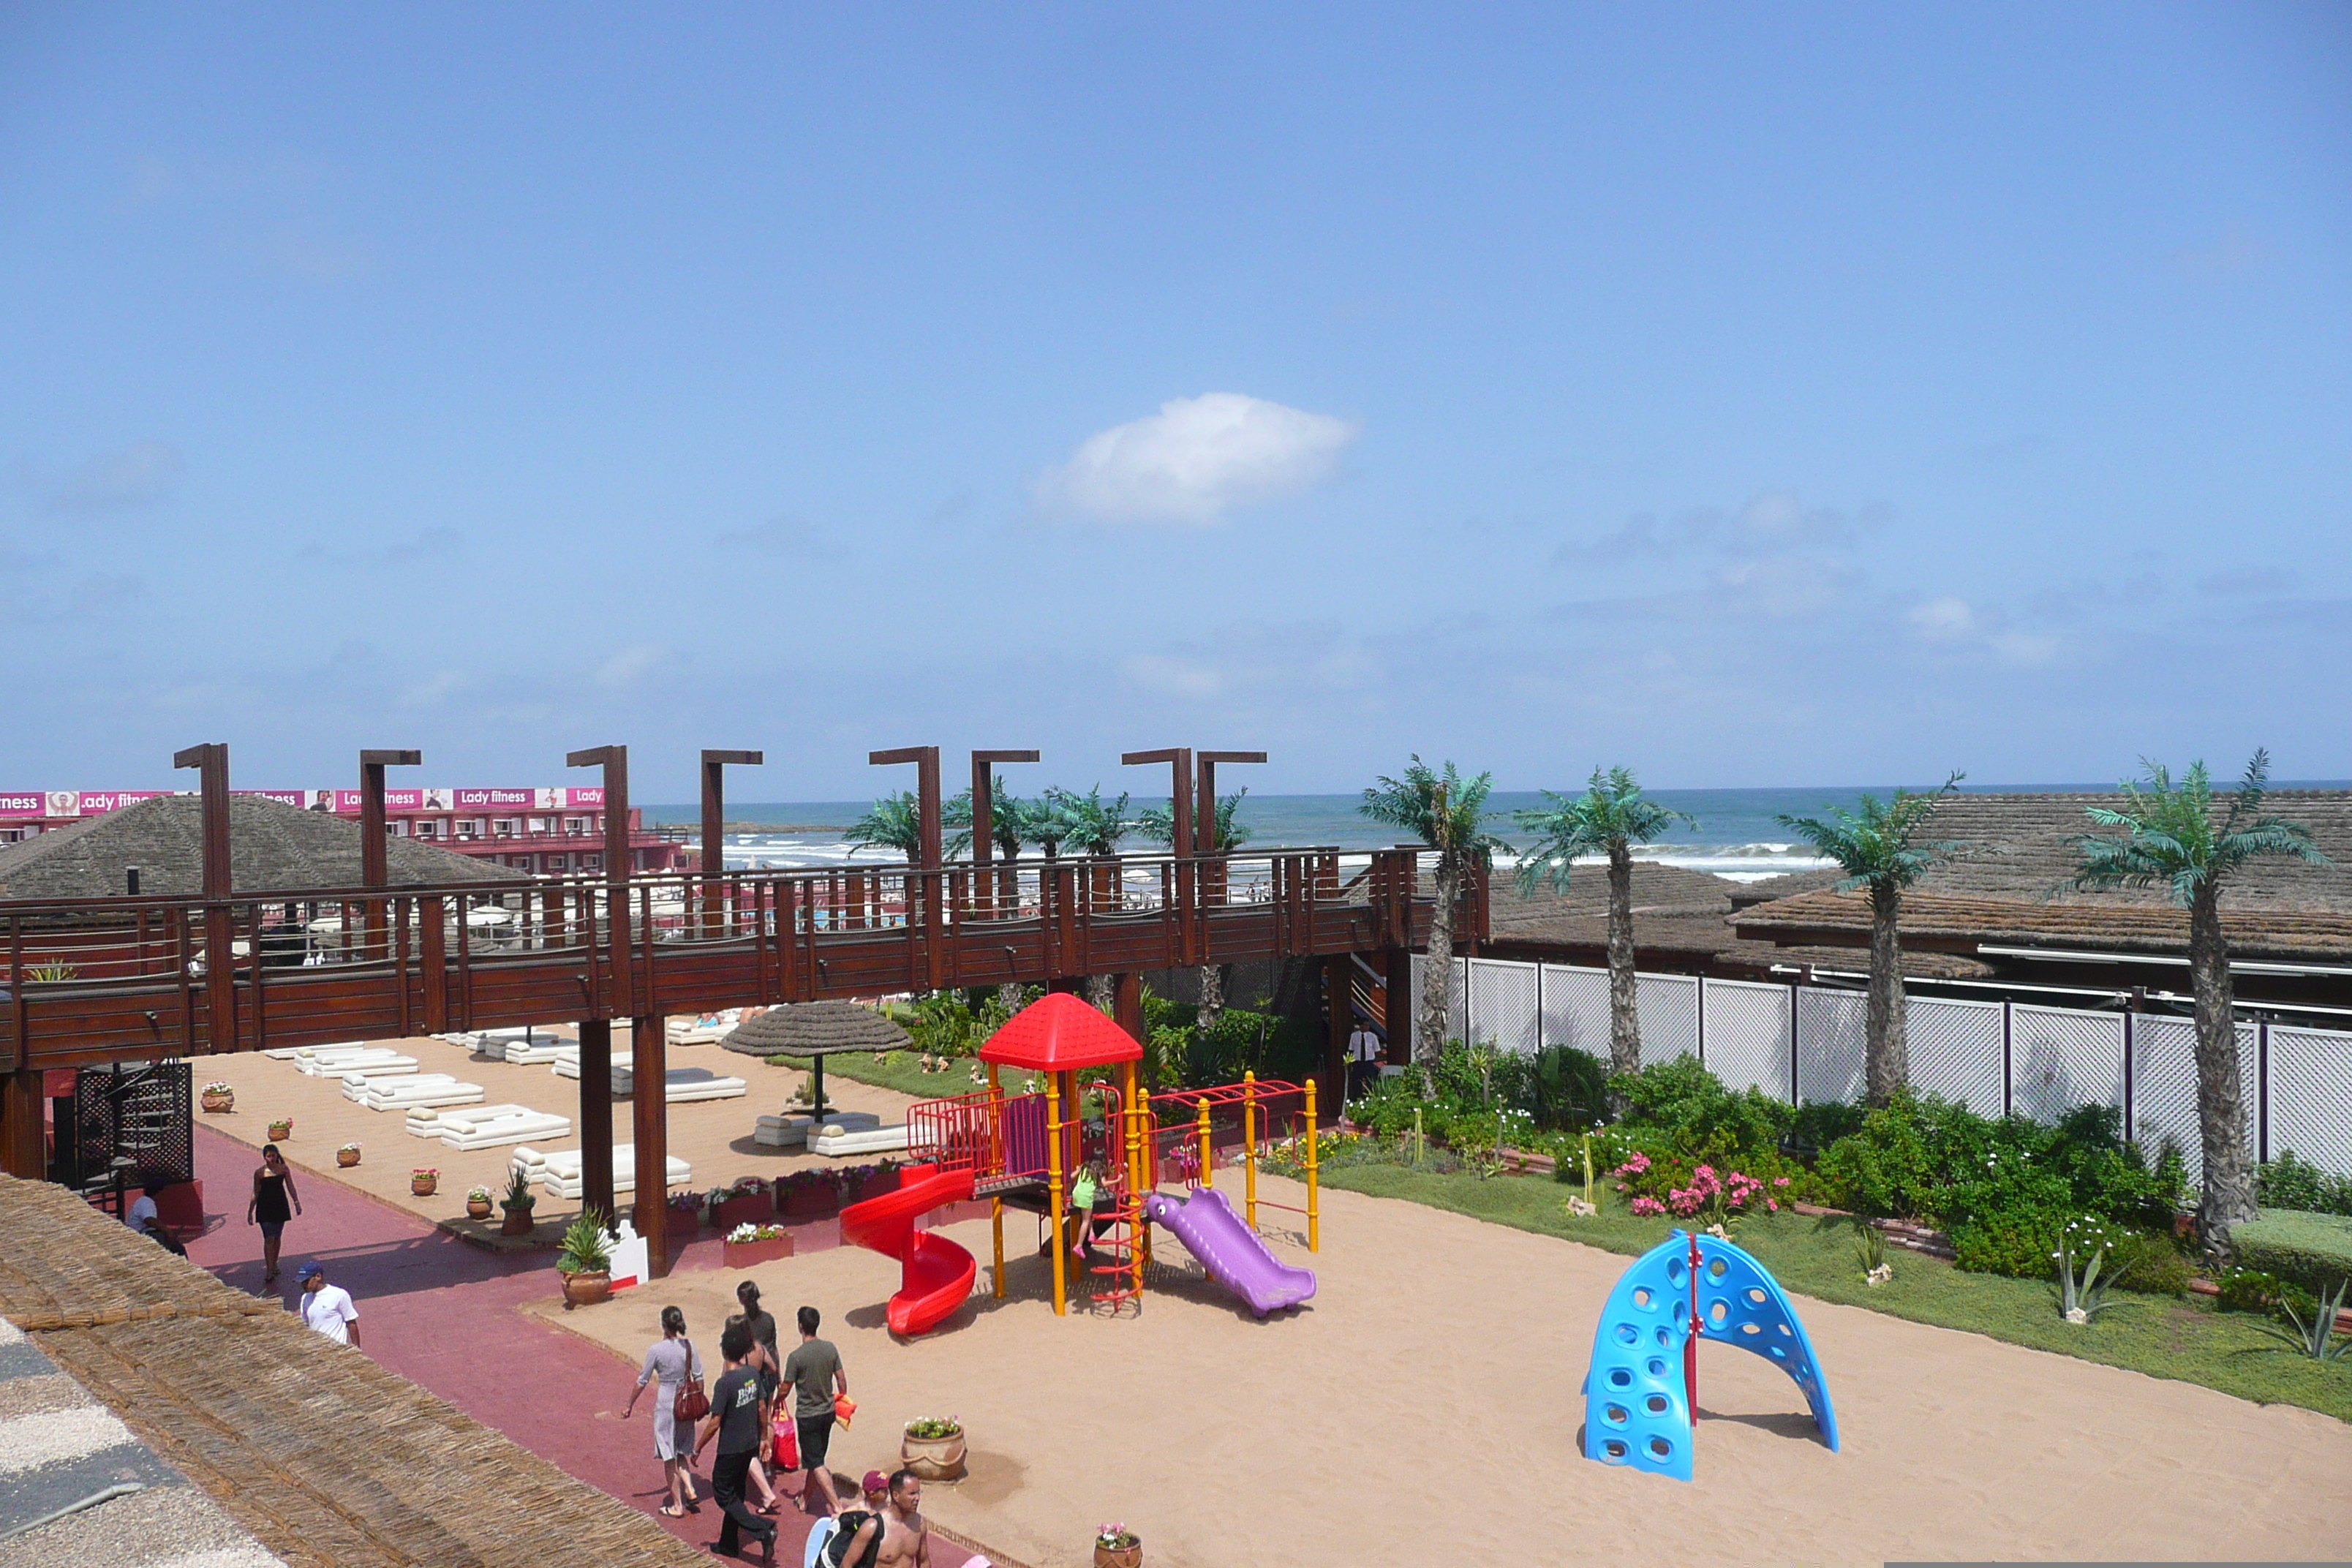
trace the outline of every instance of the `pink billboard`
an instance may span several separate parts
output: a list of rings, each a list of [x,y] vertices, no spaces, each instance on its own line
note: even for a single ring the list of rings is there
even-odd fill
[[[16,819],[43,817],[47,815],[47,799],[46,792],[13,792],[0,791],[0,818]]]

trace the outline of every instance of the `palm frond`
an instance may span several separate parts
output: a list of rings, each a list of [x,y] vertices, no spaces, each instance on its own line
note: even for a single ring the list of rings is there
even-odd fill
[[[2202,760],[2192,763],[2176,784],[2166,765],[2143,758],[2144,781],[2122,783],[2126,808],[2086,807],[2086,816],[2096,826],[2124,829],[2124,837],[2086,834],[2073,840],[2079,856],[2077,871],[2065,886],[2083,889],[2165,886],[2176,903],[2191,906],[2201,889],[2255,858],[2294,858],[2321,868],[2333,865],[2302,826],[2260,814],[2266,793],[2269,759],[2266,751],[2256,751],[2218,825],[2210,773]]]
[[[1612,853],[1617,847],[1649,842],[1678,820],[1695,826],[1696,819],[1644,797],[1632,769],[1621,765],[1605,770],[1596,765],[1582,796],[1568,797],[1548,791],[1541,792],[1549,806],[1516,813],[1517,823],[1537,837],[1521,859],[1517,881],[1522,896],[1531,893],[1548,874],[1555,889],[1566,888],[1573,860],[1583,855]]]

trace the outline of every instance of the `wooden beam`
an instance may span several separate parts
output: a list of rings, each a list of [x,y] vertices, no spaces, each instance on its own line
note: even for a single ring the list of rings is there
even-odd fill
[[[1122,753],[1123,765],[1169,764],[1171,771],[1171,849],[1176,858],[1173,878],[1181,963],[1201,963],[1200,942],[1196,915],[1198,868],[1194,864],[1193,757],[1190,748],[1171,748]]]
[[[971,754],[972,786],[972,859],[977,868],[974,879],[975,901],[983,907],[993,910],[992,885],[988,868],[992,861],[992,796],[993,765],[999,763],[1036,763],[1042,754],[1036,750],[974,750]]]
[[[175,753],[173,767],[200,770],[202,831],[202,896],[207,904],[203,916],[205,932],[207,1051],[234,1050],[236,1037],[233,921],[228,904],[233,889],[229,811],[228,746],[225,743],[205,743]],[[255,962],[260,957],[256,931]]]
[[[46,1135],[45,1073],[39,1068],[24,1068],[0,1076],[0,1170],[11,1176],[45,1181],[48,1176]]]
[[[701,870],[704,879],[703,923],[705,937],[714,939],[722,934],[723,912],[719,907],[723,885],[724,795],[723,772],[725,765],[762,765],[763,752],[705,750],[701,753],[702,773],[700,810]]]
[[[667,1202],[666,1019],[656,1016],[632,1019],[632,1118],[634,1139],[635,1188],[634,1224],[638,1235],[646,1240],[649,1277],[658,1279],[669,1275],[669,1259],[666,1235]]]
[[[583,1020],[579,1026],[580,1060],[580,1105],[579,1126],[584,1207],[598,1208],[610,1219],[614,1213],[614,1197],[612,1096],[610,1086],[612,1058],[612,1026],[610,1020]]]
[[[382,889],[388,883],[388,856],[384,769],[392,765],[410,766],[422,765],[421,751],[362,750],[360,753],[362,858],[362,884],[367,889]],[[383,950],[388,928],[385,907],[382,900],[367,900],[362,902],[364,933],[362,957],[370,959],[386,956]]]

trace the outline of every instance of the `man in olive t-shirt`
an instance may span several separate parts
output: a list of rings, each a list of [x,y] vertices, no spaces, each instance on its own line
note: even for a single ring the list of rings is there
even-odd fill
[[[802,1466],[806,1477],[801,1500],[805,1510],[813,1503],[824,1516],[835,1513],[840,1506],[832,1490],[826,1460],[836,1396],[846,1397],[849,1384],[836,1348],[815,1335],[822,1319],[814,1307],[800,1307],[796,1321],[803,1342],[784,1360],[782,1382],[794,1390],[794,1415]]]

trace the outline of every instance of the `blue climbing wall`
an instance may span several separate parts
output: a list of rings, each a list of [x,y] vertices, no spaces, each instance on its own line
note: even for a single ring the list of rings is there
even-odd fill
[[[1689,1237],[1679,1230],[1633,1265],[1612,1290],[1601,1313],[1585,1386],[1585,1451],[1587,1458],[1687,1480],[1692,1478],[1692,1426],[1684,1381],[1684,1354],[1690,1321]],[[1729,1241],[1701,1236],[1697,1289],[1702,1337],[1740,1346],[1778,1364],[1796,1382],[1830,1449],[1839,1447],[1833,1408],[1805,1331],[1784,1293],[1760,1263]]]

